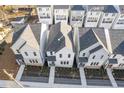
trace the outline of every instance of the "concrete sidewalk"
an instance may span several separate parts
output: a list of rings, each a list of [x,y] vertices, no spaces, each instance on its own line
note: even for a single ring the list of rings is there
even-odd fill
[[[79,67],[80,75],[82,86],[85,87],[87,86],[87,83],[85,75],[84,68],[83,67]]]
[[[20,81],[25,67],[25,65],[21,65],[17,74],[15,79],[18,81]]]
[[[112,72],[110,68],[105,69],[107,70],[107,73],[109,78],[111,82],[113,87],[118,87],[118,86],[112,74]]]
[[[55,66],[51,66],[50,69],[49,80],[49,84],[52,86],[54,84],[55,72]]]

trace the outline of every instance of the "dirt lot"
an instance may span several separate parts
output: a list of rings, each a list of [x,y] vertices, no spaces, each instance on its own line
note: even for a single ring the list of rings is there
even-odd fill
[[[0,55],[0,79],[5,80],[9,79],[7,75],[3,72],[3,69],[6,69],[8,73],[14,74],[13,75],[15,79],[15,77],[18,71],[19,67],[16,62],[14,54],[10,48],[11,44],[7,44],[5,47],[5,49],[2,55]],[[7,40],[11,40],[11,36],[10,34],[7,38]]]

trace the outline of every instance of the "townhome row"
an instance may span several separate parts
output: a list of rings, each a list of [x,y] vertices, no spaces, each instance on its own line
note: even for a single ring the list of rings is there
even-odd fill
[[[86,68],[99,68],[102,66],[106,67],[110,67],[114,69],[124,69],[124,30],[115,29],[117,30],[110,29],[108,32],[110,33],[106,36],[105,29],[103,28],[92,28],[86,27],[88,28],[77,27],[77,29],[74,29],[69,25],[63,22],[59,22],[55,24],[50,26],[42,23],[32,24],[22,24],[18,25],[13,29],[15,30],[13,34],[13,43],[11,48],[15,54],[16,60],[19,65],[23,64],[28,65],[39,66],[43,66],[45,62],[50,66],[63,67],[73,67],[74,63],[75,62],[76,62],[78,67],[83,66]],[[110,40],[111,44],[111,50],[108,49],[108,45],[107,40],[108,42],[108,36]],[[78,31],[73,31],[76,30]]]
[[[124,6],[122,5],[118,6],[108,5],[76,5],[67,6],[69,5],[53,5],[55,6],[47,5],[39,5],[41,6],[37,6],[37,10],[39,21],[40,23],[53,24],[60,22],[64,22],[71,25],[71,26],[86,27],[101,27],[109,29],[111,28],[114,29],[124,29]]]

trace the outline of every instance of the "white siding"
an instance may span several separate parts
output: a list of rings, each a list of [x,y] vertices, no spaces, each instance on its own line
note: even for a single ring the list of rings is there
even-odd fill
[[[114,64],[112,65],[112,69],[124,69],[124,65],[123,66],[119,66],[120,64],[124,64],[124,60],[124,56],[123,56],[119,54],[115,54],[117,55],[113,58],[116,59],[117,59],[118,63],[119,64]],[[112,58],[114,56],[112,55],[109,57]]]
[[[70,16],[70,25],[75,26],[82,27],[83,23],[84,15],[85,11],[81,10],[83,11],[80,10],[79,12],[78,10],[74,11],[72,9]]]
[[[100,21],[99,26],[99,27],[103,27],[107,29],[111,28],[114,21],[117,16],[117,13],[103,13],[103,15]]]
[[[117,17],[116,21],[114,23],[113,27],[111,28],[116,29],[124,29],[124,14],[119,14]]]
[[[101,67],[103,64],[105,64],[109,56],[108,56],[108,53],[103,48],[91,54],[88,59],[88,63],[85,66],[91,67],[90,66],[94,68],[96,67],[97,68],[97,67]],[[96,63],[98,62],[99,64],[98,65],[90,65],[92,62],[94,63],[96,62]],[[93,56],[95,56],[95,58],[93,59]],[[103,56],[103,57],[102,56]],[[102,58],[101,57],[102,57]]]
[[[86,16],[85,25],[83,26],[88,27],[97,27],[98,25],[98,23],[100,19],[102,12],[94,12],[88,11],[90,12],[87,12]]]
[[[74,58],[74,52],[72,50],[65,47],[66,48],[61,49],[61,50],[54,54],[52,54],[56,56],[55,66],[58,67],[72,67],[73,66]],[[48,53],[47,51],[47,56],[50,55],[49,51]],[[68,54],[70,54],[70,58],[68,58]],[[49,64],[51,63],[49,60],[48,65],[51,66]],[[62,56],[60,59],[60,54],[62,54]],[[63,64],[60,63],[63,62]],[[64,63],[65,60],[65,65]],[[68,65],[67,63],[68,60]]]
[[[69,10],[67,9],[54,9],[54,22],[56,23],[61,22],[68,23]]]
[[[53,23],[53,14],[52,7],[38,7],[37,10],[39,21],[40,23],[51,24]]]

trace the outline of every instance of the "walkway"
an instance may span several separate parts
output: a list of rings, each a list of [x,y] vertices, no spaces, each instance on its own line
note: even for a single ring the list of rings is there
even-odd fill
[[[79,67],[80,75],[82,86],[85,87],[87,86],[87,83],[85,75],[84,68],[83,67]]]
[[[26,65],[21,65],[17,74],[15,79],[18,81],[21,79],[25,66]]]
[[[112,74],[112,72],[110,68],[105,69],[107,70],[107,73],[109,78],[111,82],[113,87],[118,87],[118,86]]]
[[[107,45],[107,47],[110,53],[112,53],[112,49],[111,42],[110,38],[109,31],[108,29],[105,29],[105,33]]]
[[[52,86],[54,84],[55,72],[55,66],[51,66],[50,69],[49,82],[50,85]]]

